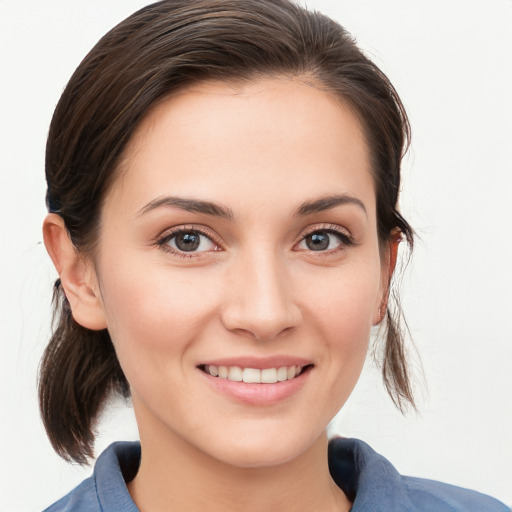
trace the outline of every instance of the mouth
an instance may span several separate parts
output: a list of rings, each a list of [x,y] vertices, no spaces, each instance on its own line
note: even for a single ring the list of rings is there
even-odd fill
[[[274,384],[279,382],[283,382],[295,379],[313,367],[313,364],[283,366],[261,369],[248,367],[234,366],[212,365],[204,364],[198,366],[199,369],[212,377],[220,379],[225,379],[234,382],[242,382],[250,384]]]

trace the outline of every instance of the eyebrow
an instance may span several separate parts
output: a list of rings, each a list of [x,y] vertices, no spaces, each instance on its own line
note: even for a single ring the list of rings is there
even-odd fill
[[[340,205],[355,205],[361,208],[367,216],[368,214],[365,205],[360,199],[347,194],[340,195],[335,195],[327,196],[314,200],[305,202],[298,207],[293,216],[305,216],[325,211]]]
[[[140,209],[136,216],[140,216],[160,207],[167,207],[178,208],[186,211],[205,214],[223,218],[230,220],[234,220],[234,215],[231,209],[208,201],[170,196],[164,196],[156,199],[150,202]],[[347,194],[322,197],[318,199],[302,203],[294,212],[293,216],[305,216],[325,211],[337,206],[351,204],[360,207],[367,216],[367,211],[363,202],[357,198]]]
[[[140,216],[162,206],[177,208],[187,211],[205,214],[232,220],[234,217],[232,210],[214,203],[207,201],[169,196],[164,196],[156,199],[150,202],[140,209],[137,216]]]

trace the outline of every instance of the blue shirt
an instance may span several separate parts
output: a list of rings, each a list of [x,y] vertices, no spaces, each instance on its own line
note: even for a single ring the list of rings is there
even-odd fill
[[[332,477],[353,503],[352,512],[510,512],[510,508],[495,499],[477,492],[425,479],[401,476],[388,460],[378,454],[365,443],[356,439],[335,438],[329,444],[329,466]],[[110,445],[100,456],[96,462],[93,475],[84,481],[66,496],[48,508],[43,512],[139,512],[128,491],[125,482],[132,480],[138,471],[140,459],[140,444],[136,442],[120,442]]]

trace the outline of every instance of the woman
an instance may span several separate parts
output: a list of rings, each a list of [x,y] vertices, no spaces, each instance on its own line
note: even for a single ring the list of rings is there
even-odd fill
[[[321,510],[507,510],[503,504],[477,493],[423,480],[399,477],[392,465],[360,441],[337,439],[327,446],[326,426],[349,396],[359,376],[366,355],[371,327],[385,322],[383,378],[396,405],[414,404],[400,331],[388,307],[389,288],[401,239],[412,245],[412,229],[397,210],[401,158],[409,136],[407,117],[393,87],[336,23],[284,1],[162,2],[141,10],[106,35],[79,66],[57,106],[49,133],[46,165],[49,214],[44,223],[45,244],[60,276],[55,291],[58,323],[42,362],[40,386],[41,411],[52,445],[62,457],[84,463],[92,454],[94,423],[111,391],[132,397],[142,444],[116,444],[99,457],[93,476],[48,510],[170,510],[286,508]]]

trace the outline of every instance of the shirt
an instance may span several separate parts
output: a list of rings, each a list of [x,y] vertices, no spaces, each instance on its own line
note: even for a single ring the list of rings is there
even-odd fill
[[[512,509],[495,499],[474,491],[430,480],[420,478],[401,476],[389,461],[377,453],[367,444],[359,440],[339,438],[329,441],[329,469],[334,480],[353,503],[351,512],[507,512]],[[98,458],[95,465],[93,475],[85,480],[67,495],[43,512],[139,512],[125,485],[134,478],[138,470],[141,450],[139,442],[117,442],[109,446]]]

